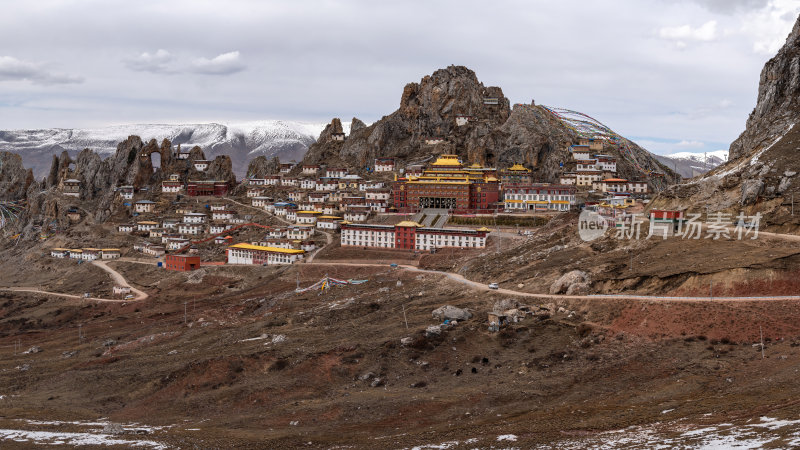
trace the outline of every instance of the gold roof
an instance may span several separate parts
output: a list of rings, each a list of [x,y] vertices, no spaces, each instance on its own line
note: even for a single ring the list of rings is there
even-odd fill
[[[261,246],[243,243],[239,243],[231,246],[228,248],[234,248],[248,250],[254,250],[274,252],[280,253],[295,254],[301,254],[306,252],[304,250],[294,249],[289,249],[274,247]]]
[[[484,226],[476,230],[476,231],[483,232],[488,232],[492,231],[488,228]]]
[[[413,221],[408,220],[406,221],[401,221],[400,223],[396,224],[396,226],[403,227],[423,227],[423,225]]]
[[[510,171],[521,171],[530,172],[530,169],[525,168],[525,167],[520,164],[517,163],[508,169]]]
[[[453,166],[455,165],[460,166],[463,164],[459,160],[457,155],[447,154],[441,156],[430,165],[435,166]]]

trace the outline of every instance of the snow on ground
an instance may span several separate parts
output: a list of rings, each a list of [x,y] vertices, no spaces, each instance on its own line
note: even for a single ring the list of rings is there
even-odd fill
[[[761,417],[758,423],[736,425],[729,423],[716,424],[700,428],[692,428],[682,423],[658,423],[646,426],[629,428],[601,433],[591,436],[564,440],[553,444],[559,449],[614,449],[618,448],[641,449],[658,449],[687,448],[707,450],[778,448],[796,448],[800,443],[800,420],[783,420],[767,417]],[[549,445],[538,448],[553,448]]]
[[[727,160],[728,150],[715,150],[717,151],[703,152],[677,152],[668,154],[663,156],[672,158],[685,159],[689,159],[695,161],[702,162],[707,155],[709,159],[713,157],[719,158],[723,161]]]
[[[764,153],[776,144],[788,133],[794,128],[794,124],[790,125],[786,131],[778,136],[773,142],[760,150],[753,156],[749,159],[745,158],[742,161],[732,168],[712,175],[713,178],[723,178],[728,175],[742,171],[747,166],[751,166],[757,163],[762,154]]]
[[[12,441],[20,443],[28,443],[38,446],[47,445],[92,446],[121,446],[154,449],[160,450],[169,448],[168,445],[149,439],[136,439],[134,435],[144,433],[148,434],[169,429],[172,426],[147,426],[134,423],[118,424],[125,433],[118,435],[114,435],[103,432],[103,428],[112,423],[103,419],[93,421],[70,421],[14,419],[22,424],[38,428],[47,427],[60,427],[71,426],[73,431],[61,431],[18,429],[0,429],[0,448],[4,447],[2,441]]]
[[[124,446],[142,448],[159,449],[166,449],[170,447],[152,440],[129,439],[105,434],[85,432],[60,432],[40,431],[0,429],[0,441],[12,441],[20,443],[30,443],[36,445],[60,445],[83,446],[93,445],[98,446]]]

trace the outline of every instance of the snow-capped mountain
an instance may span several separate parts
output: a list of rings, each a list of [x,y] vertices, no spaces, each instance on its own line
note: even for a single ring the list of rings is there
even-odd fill
[[[655,155],[656,158],[663,164],[671,168],[685,178],[691,178],[702,174],[710,170],[727,161],[728,154],[728,150],[719,150],[715,151],[702,153],[682,152],[678,152],[667,155]]]
[[[222,154],[231,156],[235,172],[242,177],[250,160],[263,154],[268,157],[277,156],[283,161],[301,160],[310,144],[315,142],[326,123],[308,123],[274,120],[240,123],[175,124],[139,124],[110,126],[101,128],[17,130],[0,131],[0,151],[8,151],[20,154],[26,167],[33,169],[37,178],[44,176],[49,169],[53,155],[66,150],[73,156],[85,148],[89,148],[101,154],[110,154],[116,151],[117,144],[131,135],[140,136],[145,142],[155,138],[159,143],[165,138],[187,150],[195,145],[200,146],[209,159]]]

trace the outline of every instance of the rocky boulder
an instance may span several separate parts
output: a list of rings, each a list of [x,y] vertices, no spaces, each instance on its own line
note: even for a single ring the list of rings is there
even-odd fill
[[[551,285],[549,292],[553,295],[561,294],[572,295],[578,295],[587,293],[589,289],[591,282],[588,274],[579,270],[574,270],[563,275]]]
[[[445,305],[441,307],[436,309],[432,313],[433,318],[440,320],[453,320],[464,321],[469,319],[472,317],[472,313],[471,313],[466,309],[459,308],[451,305]]]

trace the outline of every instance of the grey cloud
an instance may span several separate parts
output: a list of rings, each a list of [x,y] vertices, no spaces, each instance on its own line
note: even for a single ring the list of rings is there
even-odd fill
[[[36,84],[47,85],[83,83],[83,78],[49,71],[43,64],[20,60],[10,56],[0,56],[0,81],[26,80]]]
[[[199,58],[193,61],[192,66],[194,72],[209,75],[228,75],[240,72],[247,67],[241,60],[239,51],[233,51],[221,54],[211,59],[203,58]]]
[[[767,6],[770,0],[689,0],[715,13],[730,14],[743,11],[761,9]]]
[[[164,49],[158,49],[155,53],[151,54],[146,51],[135,57],[125,60],[125,64],[130,70],[155,73],[173,73],[175,72],[171,65],[174,60],[174,56]]]

